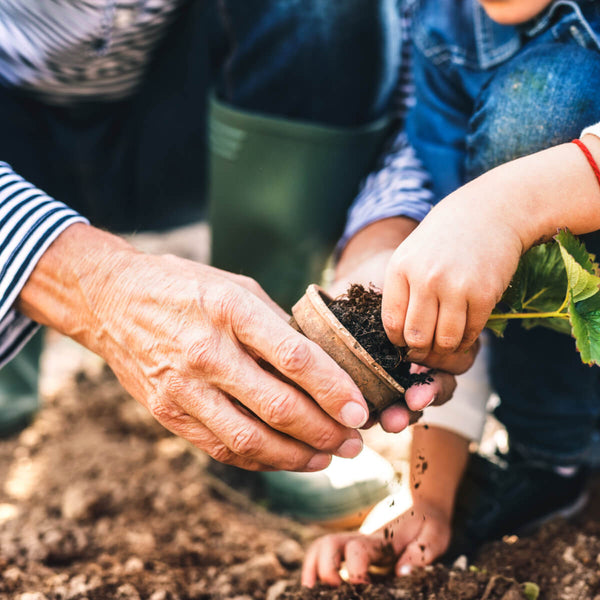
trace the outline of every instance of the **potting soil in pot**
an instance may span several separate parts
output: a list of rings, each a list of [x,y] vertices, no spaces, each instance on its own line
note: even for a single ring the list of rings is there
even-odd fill
[[[359,284],[351,284],[345,295],[339,297],[329,302],[328,307],[335,316],[361,345],[385,370],[392,377],[405,389],[415,384],[428,383],[432,380],[428,373],[410,373],[410,363],[404,360],[404,353],[402,348],[394,346],[387,336],[384,329],[381,316],[382,296],[381,292],[373,287],[367,288]]]

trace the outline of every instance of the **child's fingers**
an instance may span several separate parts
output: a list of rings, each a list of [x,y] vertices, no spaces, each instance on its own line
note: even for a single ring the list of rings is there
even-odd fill
[[[348,575],[348,581],[353,584],[365,583],[369,581],[368,571],[370,564],[376,564],[382,560],[382,541],[379,539],[370,538],[363,536],[353,538],[346,543],[345,550],[345,564]]]
[[[396,567],[396,573],[399,575],[404,574],[406,570],[401,568],[406,565],[415,566],[424,566],[432,563],[445,552],[449,544],[450,536],[450,530],[448,526],[443,525],[436,519],[428,520],[426,516],[423,526],[418,535],[406,548],[398,560]]]
[[[451,354],[440,355],[431,352],[422,363],[428,367],[436,370],[445,371],[454,375],[458,375],[464,373],[472,366],[478,351],[478,344],[476,339],[468,350],[462,351],[458,350]]]
[[[434,354],[445,355],[455,352],[463,340],[467,318],[467,304],[465,298],[450,298],[440,303],[437,319],[433,349]]]
[[[381,412],[379,419],[379,421],[383,430],[389,433],[398,433],[408,427],[410,418],[409,412],[405,407],[398,405],[394,405]]]
[[[318,542],[309,547],[305,555],[301,573],[301,585],[307,587],[312,588],[317,582],[317,558],[318,554],[317,547]]]
[[[419,362],[424,360],[431,351],[433,341],[435,333],[438,316],[439,305],[437,296],[435,296],[423,289],[411,290],[404,328],[404,340],[409,348],[409,352],[408,356],[411,362]]]
[[[441,371],[437,371],[432,374],[433,381],[426,385],[416,385],[409,387],[405,394],[405,400],[410,409],[414,411],[422,410],[431,404],[440,405],[448,401],[452,396],[456,387],[456,382],[455,378],[452,374]]]
[[[388,337],[393,344],[399,347],[407,346],[404,336],[405,318],[409,300],[409,288],[408,283],[405,277],[396,275],[392,269],[388,268],[383,290],[382,303],[382,319],[385,330]]]
[[[325,536],[312,544],[306,553],[302,569],[301,580],[302,585],[308,587],[313,587],[319,581],[332,586],[336,586],[341,584],[342,580],[339,573],[343,556],[343,548],[349,536],[335,534]]]
[[[490,298],[480,297],[482,298],[470,300],[467,317],[462,341],[456,352],[466,352],[475,342],[483,330],[496,303],[495,298]]]

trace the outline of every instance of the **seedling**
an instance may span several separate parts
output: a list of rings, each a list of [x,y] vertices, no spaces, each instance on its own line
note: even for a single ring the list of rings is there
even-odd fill
[[[488,321],[486,326],[499,336],[503,335],[509,320],[519,320],[525,328],[543,326],[573,336],[582,361],[587,364],[600,364],[600,281],[598,265],[594,256],[587,251],[583,243],[567,230],[561,230],[551,242],[537,245],[524,254],[511,283]]]

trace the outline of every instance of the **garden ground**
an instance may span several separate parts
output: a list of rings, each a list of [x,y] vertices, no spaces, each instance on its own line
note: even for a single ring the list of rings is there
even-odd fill
[[[323,531],[271,514],[262,505],[248,500],[249,478],[239,471],[228,471],[162,428],[121,387],[99,360],[87,354],[83,359],[71,341],[56,338],[46,353],[43,384],[45,404],[36,421],[18,436],[0,443],[0,599],[37,600],[102,600],[307,599],[452,599],[515,600],[525,597],[522,582],[534,582],[541,588],[540,599],[600,599],[600,486],[596,485],[586,513],[574,523],[554,522],[532,537],[512,538],[488,546],[467,570],[437,566],[401,579],[386,579],[367,586],[346,585],[341,588],[302,589],[298,582],[303,548]]]

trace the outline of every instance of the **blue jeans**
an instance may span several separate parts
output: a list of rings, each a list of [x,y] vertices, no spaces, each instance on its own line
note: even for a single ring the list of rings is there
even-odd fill
[[[0,88],[0,157],[30,181],[87,216],[94,225],[120,231],[163,229],[196,221],[204,216],[206,107],[209,91],[215,88],[219,97],[237,108],[311,122],[344,126],[361,125],[384,115],[395,84],[399,58],[399,34],[396,0],[348,0],[340,3],[317,0],[189,0],[157,50],[140,89],[128,100],[104,103],[85,101],[69,107],[48,106],[14,88]]]
[[[470,38],[468,23],[455,32],[446,20],[446,38],[440,40],[439,23],[444,11],[422,13],[417,28],[417,84],[430,86],[419,92],[424,103],[411,116],[411,135],[419,153],[431,170],[440,197],[472,178],[502,163],[578,137],[583,128],[600,120],[600,100],[596,85],[600,78],[600,54],[596,32],[600,31],[600,9],[597,2],[557,2],[536,22],[520,29],[500,26],[489,21],[474,2],[464,2],[469,11],[475,11]],[[583,365],[570,336],[539,328],[525,330],[511,323],[504,338],[492,340],[490,356],[491,381],[502,401],[495,414],[507,429],[513,447],[529,458],[553,464],[572,464],[582,461],[600,415],[600,369]],[[583,238],[591,252],[600,252],[600,235],[594,234]],[[436,107],[437,115],[428,114]]]

